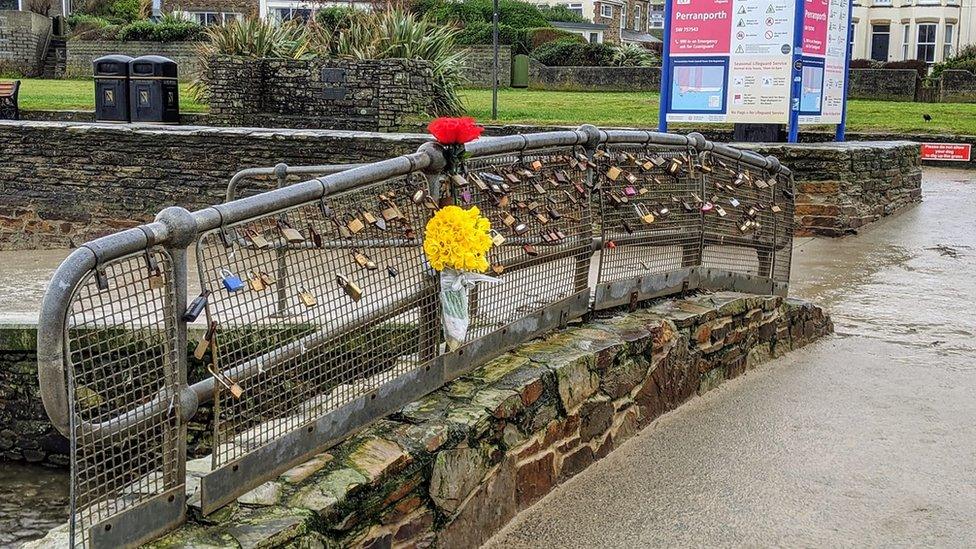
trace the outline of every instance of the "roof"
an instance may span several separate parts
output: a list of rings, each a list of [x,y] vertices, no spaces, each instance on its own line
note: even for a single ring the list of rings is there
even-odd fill
[[[661,43],[662,41],[651,34],[638,32],[628,29],[621,29],[621,41],[649,43]]]
[[[553,27],[565,30],[597,31],[606,30],[607,26],[606,24],[582,23],[570,22],[550,21]]]

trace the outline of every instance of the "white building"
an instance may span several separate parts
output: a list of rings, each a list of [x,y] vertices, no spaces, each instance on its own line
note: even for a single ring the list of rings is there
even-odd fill
[[[872,59],[880,61],[899,61],[917,59],[932,63],[936,63],[954,55],[963,47],[973,43],[975,39],[973,9],[975,0],[858,0],[853,7],[853,36],[852,59]]]

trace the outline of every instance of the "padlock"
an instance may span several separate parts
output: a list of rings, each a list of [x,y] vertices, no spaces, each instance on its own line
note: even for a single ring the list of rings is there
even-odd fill
[[[540,183],[536,182],[537,183],[533,183],[533,187],[536,193],[539,194],[545,194],[546,190]]]
[[[493,245],[498,246],[503,245],[506,240],[504,236],[495,229],[491,229],[489,232]]]
[[[536,160],[531,163],[530,167],[535,171],[540,171],[543,167],[542,161]]]
[[[209,293],[209,291],[204,290],[200,295],[195,298],[188,306],[182,317],[183,321],[190,323],[195,321],[206,306]]]
[[[484,192],[490,190],[488,185],[483,178],[478,175],[474,174],[469,174],[470,179],[480,191]]]
[[[235,292],[244,288],[244,283],[239,276],[236,275],[227,269],[223,268],[219,270],[222,277],[222,283],[226,290],[230,292]]]
[[[466,189],[460,193],[460,195],[461,199],[464,204],[470,204],[472,200],[472,196],[470,192]]]
[[[97,267],[95,271],[95,278],[96,286],[98,290],[103,291],[109,289],[109,283],[107,275],[105,270],[101,267]]]
[[[729,202],[732,207],[737,207],[741,204],[740,203],[735,197],[731,198]]]
[[[354,251],[353,254],[354,259],[359,266],[367,269],[368,270],[375,270],[378,268],[377,264],[373,261],[365,254],[359,251]]]
[[[399,272],[394,266],[388,266],[386,269],[388,276],[392,278],[398,276]]]
[[[559,220],[562,216],[559,212],[558,210],[553,207],[549,207],[548,209],[547,207],[547,216],[553,220]]]
[[[771,208],[771,212],[776,213],[778,213],[782,211],[780,207],[776,205],[773,205]]]
[[[616,181],[623,171],[614,166],[611,166],[606,173],[606,177],[612,181]]]
[[[492,264],[490,268],[492,272],[496,275],[500,275],[504,272],[505,268],[504,265],[500,264]]]
[[[649,160],[645,160],[641,165],[641,166],[644,171],[648,171],[652,170],[655,166],[654,163]]]
[[[523,168],[516,171],[517,175],[519,175],[526,178],[533,178],[538,177],[539,174],[537,174],[530,170],[526,169]]]
[[[670,158],[664,171],[670,175],[676,175],[679,171],[682,165],[681,161],[677,158]]]
[[[195,348],[193,355],[197,360],[202,360],[214,339],[217,327],[217,321],[212,321],[209,326],[203,338],[200,340]]]
[[[353,235],[346,226],[341,224],[337,219],[333,218],[331,220],[336,227],[339,234],[340,238],[349,238]]]
[[[352,235],[358,234],[360,232],[365,228],[365,224],[363,222],[359,217],[354,215],[346,224],[347,228]]]
[[[687,212],[691,212],[695,210],[695,207],[690,203],[686,201],[682,201],[684,202],[681,202],[682,208]]]
[[[312,223],[308,223],[307,227],[309,235],[309,238],[314,246],[317,248],[323,248],[323,239],[321,235],[315,229]]]
[[[261,249],[268,248],[270,245],[270,243],[261,233],[254,230],[250,230],[245,233],[252,245],[256,248]]]
[[[721,217],[725,217],[727,214],[725,210],[719,205],[715,205],[715,210],[718,214]]]
[[[468,185],[468,182],[463,175],[459,174],[452,174],[450,177],[451,180],[455,185],[463,187]]]
[[[523,249],[527,255],[531,256],[529,257],[534,257],[538,255],[538,250],[533,245],[529,244],[524,244]]]
[[[521,235],[525,233],[528,229],[528,226],[524,223],[517,223],[513,228],[513,232],[517,235]]]
[[[398,207],[393,203],[389,203],[389,207],[382,210],[381,214],[384,219],[389,222],[403,217]],[[470,201],[470,191],[464,191],[468,196],[468,201]]]
[[[530,201],[526,206],[527,209],[531,212],[536,212],[541,206],[540,202],[534,201]]]
[[[267,273],[263,271],[259,271],[259,276],[261,280],[266,286],[270,286],[276,283],[276,279]]]
[[[701,207],[701,211],[704,212],[708,212],[713,210],[715,205],[711,202],[705,202]]]
[[[262,291],[266,288],[266,284],[259,274],[252,271],[248,280],[248,283],[251,289],[258,292]]]
[[[517,184],[521,182],[521,180],[516,174],[511,172],[504,173],[505,180],[509,183],[513,184]],[[501,185],[501,182],[498,183]]]
[[[146,255],[147,269],[149,270],[148,283],[148,287],[153,290],[163,288],[165,285],[165,280],[162,271],[153,255],[148,251]]]
[[[540,212],[537,212],[533,214],[539,222],[539,223],[544,225],[548,223],[550,221],[549,219],[544,213]]]
[[[654,214],[643,206],[638,204],[639,205],[635,205],[635,210],[639,218],[642,222],[646,224],[650,224],[654,222],[655,218]]]
[[[284,220],[278,220],[278,227],[283,237],[290,243],[299,243],[304,241],[305,239],[299,231],[290,226],[288,222]]]
[[[427,196],[427,191],[424,189],[418,189],[412,194],[411,199],[413,203],[417,204],[421,204]]]
[[[561,230],[558,229],[554,231],[556,238],[561,241],[566,238],[566,234]]]
[[[317,304],[317,300],[315,296],[308,290],[303,286],[299,286],[299,290],[298,297],[300,302],[307,307],[313,307]]]
[[[540,235],[545,243],[552,243],[553,241],[553,237],[551,232],[548,233],[544,232]]]
[[[653,165],[659,167],[663,166],[666,162],[666,161],[662,156],[658,155],[653,155],[650,159]]]
[[[657,216],[663,218],[667,217],[670,212],[670,210],[666,207],[660,207],[656,212]]]
[[[378,220],[372,213],[367,210],[363,210],[362,215],[366,223],[371,224],[376,224]]]
[[[555,171],[554,175],[556,183],[561,184],[566,184],[570,183],[570,179],[564,170],[560,170],[556,172]]]
[[[758,213],[758,212],[755,207],[750,207],[745,214],[751,218],[755,218]]]
[[[363,292],[361,288],[342,274],[336,274],[336,281],[349,297],[358,302],[362,298]]]
[[[625,176],[625,178],[629,183],[633,184],[637,182],[638,180],[637,176],[632,173],[628,172],[627,172]]]
[[[630,224],[625,221],[621,221],[622,228],[629,234],[633,234],[634,231]]]
[[[224,374],[221,373],[216,370],[216,367],[213,363],[208,366],[208,370],[218,383],[229,391],[235,399],[239,399],[243,394],[243,389],[233,380]]]
[[[496,198],[496,203],[499,208],[504,208],[508,207],[510,203],[510,199],[509,195],[498,195]]]
[[[517,222],[516,218],[509,213],[505,212],[503,216],[502,221],[504,225],[510,228]]]
[[[637,195],[638,194],[636,189],[632,186],[628,186],[624,188],[624,195],[628,197],[633,197]]]

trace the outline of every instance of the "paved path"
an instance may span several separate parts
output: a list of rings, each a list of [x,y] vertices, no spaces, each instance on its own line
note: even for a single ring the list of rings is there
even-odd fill
[[[798,241],[792,294],[824,304],[832,311],[838,335],[750,372],[667,415],[521,515],[486,545],[493,547],[800,546],[976,546],[976,302],[976,172],[926,170],[923,204],[847,239]]]

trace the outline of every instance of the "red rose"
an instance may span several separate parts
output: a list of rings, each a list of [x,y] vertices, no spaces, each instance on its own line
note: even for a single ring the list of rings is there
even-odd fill
[[[428,130],[441,145],[452,145],[463,144],[474,140],[480,137],[485,128],[476,124],[474,119],[470,117],[450,118],[452,117],[439,117],[431,122],[428,126]]]

